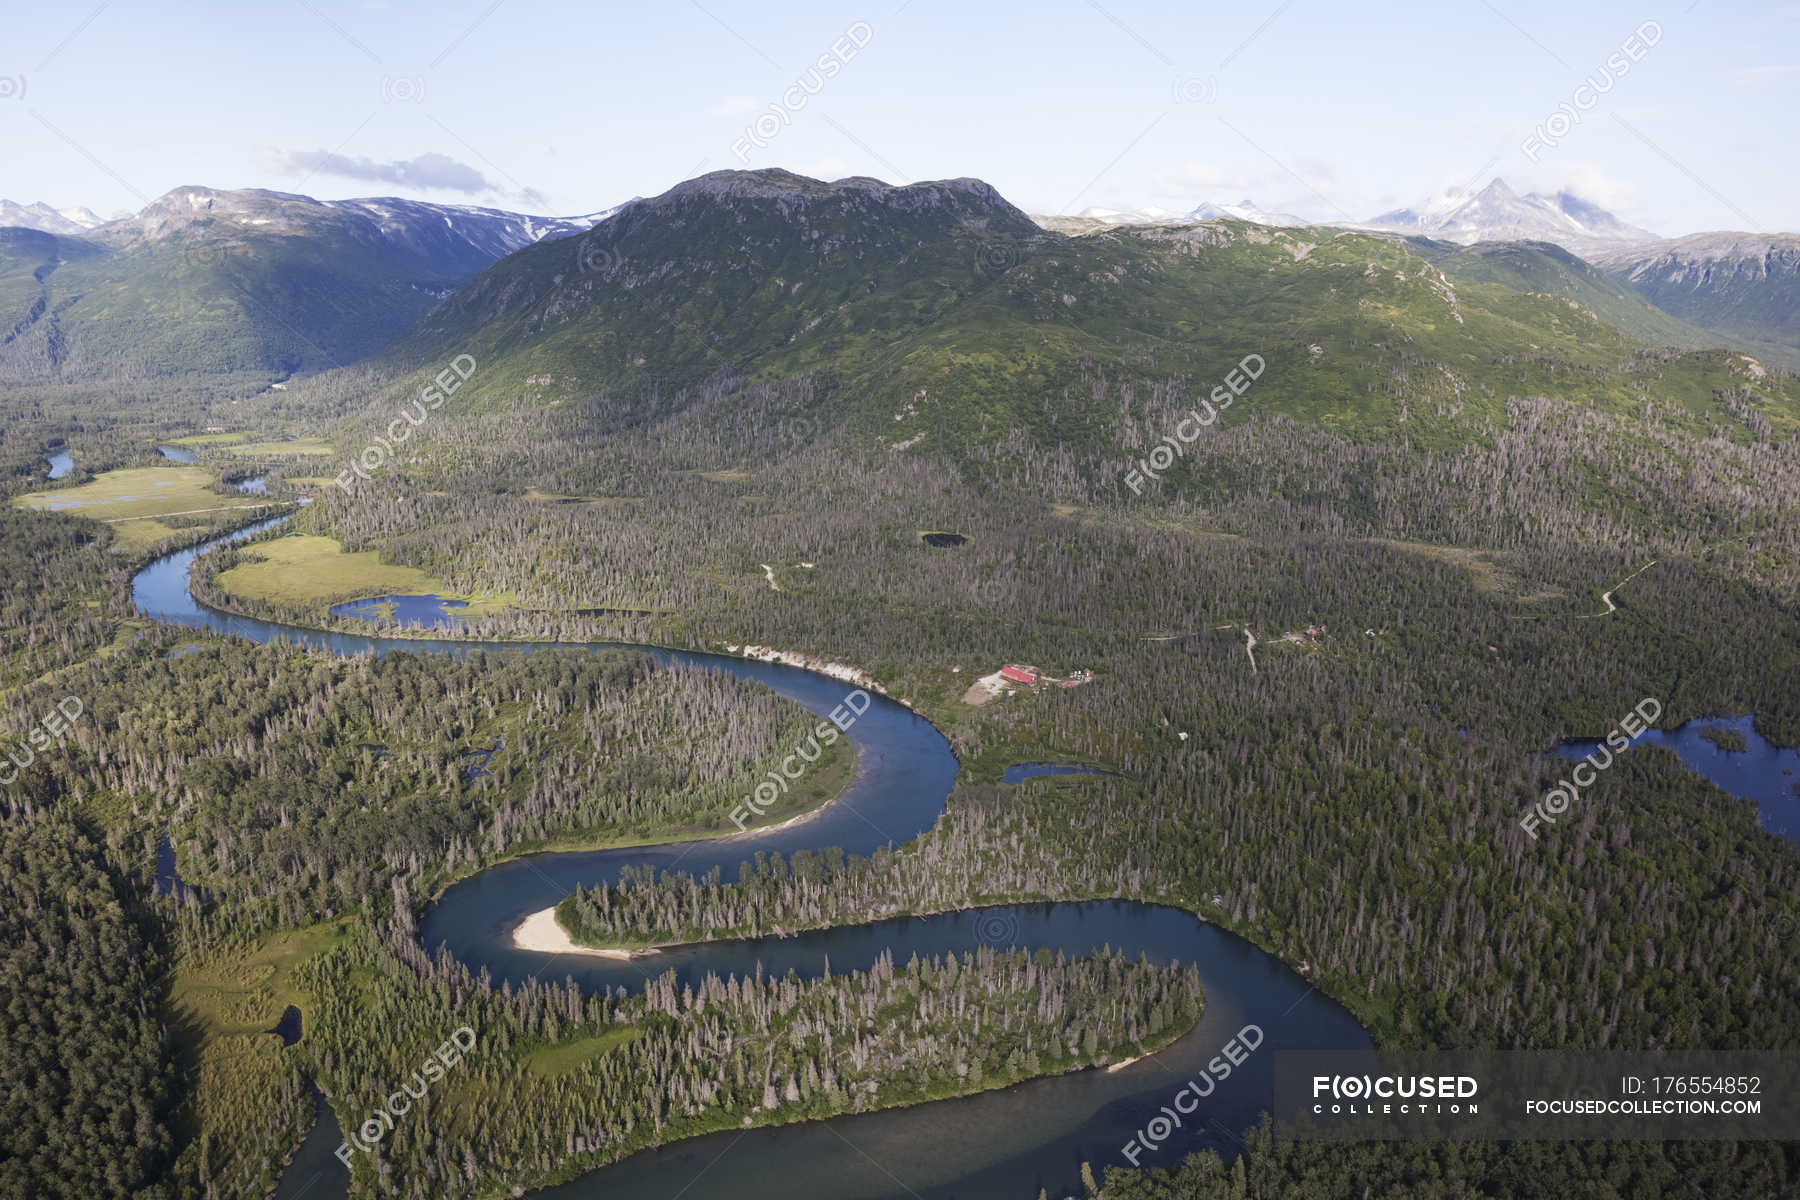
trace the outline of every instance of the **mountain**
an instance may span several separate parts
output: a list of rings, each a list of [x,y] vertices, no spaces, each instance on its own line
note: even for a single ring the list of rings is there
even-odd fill
[[[1642,246],[1621,247],[1593,254],[1592,259],[1664,312],[1743,344],[1793,368],[1800,369],[1800,234],[1703,233]]]
[[[1498,254],[1440,260],[1447,272],[1566,295],[1635,336],[1674,345],[1731,344],[1793,368],[1800,368],[1800,236],[1790,234],[1706,233],[1671,239],[1660,238],[1567,191],[1519,196],[1498,178],[1474,195],[1451,193],[1424,207],[1386,212],[1362,226],[1466,246],[1512,245]],[[1542,243],[1551,243],[1595,265],[1669,319],[1658,320],[1565,260],[1544,254]]]
[[[385,352],[387,365],[430,373],[456,352],[474,355],[481,372],[448,406],[448,413],[563,404],[606,391],[623,420],[646,421],[718,393],[701,382],[810,379],[817,426],[846,424],[889,443],[952,455],[975,452],[1007,429],[1068,446],[1117,446],[1122,422],[1157,421],[1173,395],[1203,395],[1250,354],[1267,361],[1253,407],[1358,434],[1389,436],[1401,426],[1425,441],[1453,445],[1511,420],[1507,397],[1548,396],[1625,415],[1640,412],[1645,388],[1700,423],[1720,420],[1719,395],[1740,386],[1745,366],[1727,351],[1667,352],[1627,335],[1596,313],[1603,300],[1661,342],[1676,328],[1567,254],[1541,248],[1485,279],[1459,277],[1429,261],[1462,252],[1446,242],[1418,248],[1392,235],[1329,228],[1273,229],[1237,220],[1112,225],[1072,238],[1043,231],[983,182],[961,179],[894,187],[864,178],[825,183],[777,171],[717,172],[636,203],[582,236],[532,246],[490,267]],[[1771,378],[1757,403],[1784,423],[1796,420],[1788,382]],[[1577,276],[1589,304],[1537,286],[1540,270]]]
[[[1499,284],[1520,292],[1556,295],[1614,328],[1649,344],[1685,348],[1717,347],[1737,342],[1665,312],[1629,285],[1557,245],[1546,242],[1482,242],[1467,246],[1415,237],[1407,241],[1412,250],[1456,279]]]
[[[1290,228],[1306,226],[1313,223],[1292,214],[1273,212],[1261,209],[1246,197],[1235,204],[1200,203],[1186,215],[1189,220],[1206,220],[1222,218],[1237,219],[1268,226]]]
[[[1311,223],[1291,214],[1270,212],[1259,208],[1248,198],[1234,204],[1203,202],[1184,214],[1156,207],[1122,210],[1091,207],[1073,217],[1033,214],[1031,219],[1041,227],[1058,233],[1075,234],[1089,233],[1109,226],[1190,222],[1227,218],[1275,227],[1301,227]]]
[[[1473,195],[1453,190],[1420,207],[1394,210],[1377,216],[1357,227],[1392,231],[1466,245],[1486,241],[1549,241],[1578,253],[1608,244],[1654,241],[1657,235],[1623,222],[1610,213],[1566,190],[1547,197],[1534,192],[1520,197],[1498,177]]]
[[[1181,215],[1172,211],[1154,207],[1129,210],[1117,210],[1101,207],[1090,207],[1072,217],[1052,214],[1030,214],[1030,219],[1042,229],[1065,234],[1079,234],[1119,225],[1148,224],[1181,220]]]
[[[40,202],[24,205],[0,198],[0,228],[9,227],[25,228],[53,234],[78,235],[103,224],[105,220],[88,209],[80,206],[59,210]]]
[[[681,183],[659,196],[636,201],[582,236],[534,245],[496,264],[436,309],[393,350],[395,360],[433,361],[447,352],[552,363],[564,382],[693,379],[729,365],[773,355],[798,366],[822,363],[836,345],[886,337],[947,313],[963,298],[989,285],[1037,243],[1051,237],[981,180],[956,179],[898,187],[860,176],[827,183],[776,170],[715,172]],[[539,373],[521,365],[521,377]]]
[[[225,190],[188,186],[174,189],[132,216],[90,230],[90,239],[122,248],[146,242],[176,239],[207,241],[228,249],[237,240],[273,236],[347,236],[380,253],[396,254],[441,271],[473,273],[488,264],[539,240],[579,233],[618,210],[612,209],[582,217],[547,218],[473,206],[445,205],[388,197],[331,201],[259,189]]]
[[[277,191],[178,187],[131,216],[70,235],[10,239],[0,246],[0,331],[0,377],[82,379],[119,374],[279,375],[346,364],[372,354],[486,266],[524,247],[581,232],[616,209],[584,217],[546,218],[483,208],[380,198],[328,202]]]
[[[1089,207],[1077,215],[1081,219],[1095,221],[1105,225],[1147,223],[1180,219],[1180,214],[1152,206],[1133,210],[1114,210],[1098,207]]]

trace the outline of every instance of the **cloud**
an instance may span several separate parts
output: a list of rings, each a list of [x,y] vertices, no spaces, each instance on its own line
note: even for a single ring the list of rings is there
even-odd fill
[[[1550,165],[1531,174],[1533,190],[1548,191],[1566,190],[1615,214],[1633,209],[1638,201],[1639,189],[1635,184],[1615,178],[1595,165],[1579,163]]]
[[[727,117],[743,117],[757,110],[758,104],[754,98],[747,96],[728,96],[707,110],[709,115]]]
[[[474,168],[442,154],[426,153],[409,160],[383,162],[324,151],[276,150],[269,155],[269,167],[282,174],[308,176],[323,175],[416,188],[474,194],[497,192],[502,190]],[[527,199],[533,195],[530,189],[523,189]]]

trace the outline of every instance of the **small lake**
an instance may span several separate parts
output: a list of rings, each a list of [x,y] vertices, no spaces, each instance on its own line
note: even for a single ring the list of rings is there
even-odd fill
[[[198,463],[197,455],[190,449],[183,447],[168,445],[159,445],[158,449],[163,456],[170,461],[187,465],[194,465]]]
[[[1089,764],[1071,763],[1029,762],[1011,765],[1005,769],[1001,782],[1008,785],[1015,785],[1035,777],[1075,775],[1108,775],[1114,773]]]
[[[49,467],[47,478],[51,480],[61,479],[69,474],[73,469],[74,463],[71,455],[66,452],[60,452],[47,456]]]
[[[232,485],[241,493],[266,496],[268,492],[265,476],[249,478],[232,481]]]
[[[1800,750],[1778,746],[1764,739],[1754,727],[1754,716],[1694,719],[1671,731],[1648,729],[1633,740],[1632,746],[1661,745],[1674,751],[1686,767],[1736,797],[1756,803],[1764,829],[1800,843],[1800,796],[1793,790],[1800,777]],[[1599,739],[1568,740],[1555,747],[1554,754],[1567,759],[1581,759],[1605,744]],[[1742,737],[1747,747],[1741,751],[1723,750],[1703,735],[1711,729],[1731,730]]]
[[[184,901],[190,894],[204,900],[204,894],[200,889],[191,887],[181,880],[177,870],[176,856],[170,838],[164,837],[159,842],[156,855],[156,866],[154,880],[154,893],[160,895],[168,895]]]
[[[303,1020],[301,1010],[293,1005],[288,1005],[275,1027],[267,1031],[281,1038],[284,1046],[294,1045],[301,1039],[303,1031]]]
[[[329,611],[334,615],[373,621],[384,621],[411,626],[446,626],[461,618],[459,611],[468,607],[465,601],[448,599],[432,594],[417,595],[386,595],[347,602],[333,606]]]
[[[475,761],[464,767],[465,780],[471,782],[489,774],[488,768],[493,756],[503,748],[503,738],[499,738],[491,748],[479,748],[470,752],[465,756]]]

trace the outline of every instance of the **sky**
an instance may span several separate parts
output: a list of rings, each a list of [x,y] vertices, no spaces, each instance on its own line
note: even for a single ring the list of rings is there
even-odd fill
[[[1661,235],[1709,230],[1800,231],[1792,136],[1800,106],[1800,5],[1675,0],[1667,6],[1508,0],[1349,5],[1312,0],[1241,0],[1236,5],[1098,0],[1044,2],[659,0],[626,6],[521,0],[255,0],[235,3],[77,0],[23,5],[7,15],[0,47],[0,198],[122,214],[179,185],[272,188],[330,199],[387,194],[564,216],[593,212],[712,170],[778,167],[825,179],[866,174],[897,183],[975,175],[1034,214],[1240,201],[1327,222],[1360,219],[1500,177],[1519,192],[1566,187]]]

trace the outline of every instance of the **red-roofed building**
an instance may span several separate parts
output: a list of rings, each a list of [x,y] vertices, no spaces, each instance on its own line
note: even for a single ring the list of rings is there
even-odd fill
[[[1012,682],[1031,685],[1037,684],[1040,680],[1040,674],[1034,667],[1008,664],[1002,668],[1000,673],[1003,678]]]

